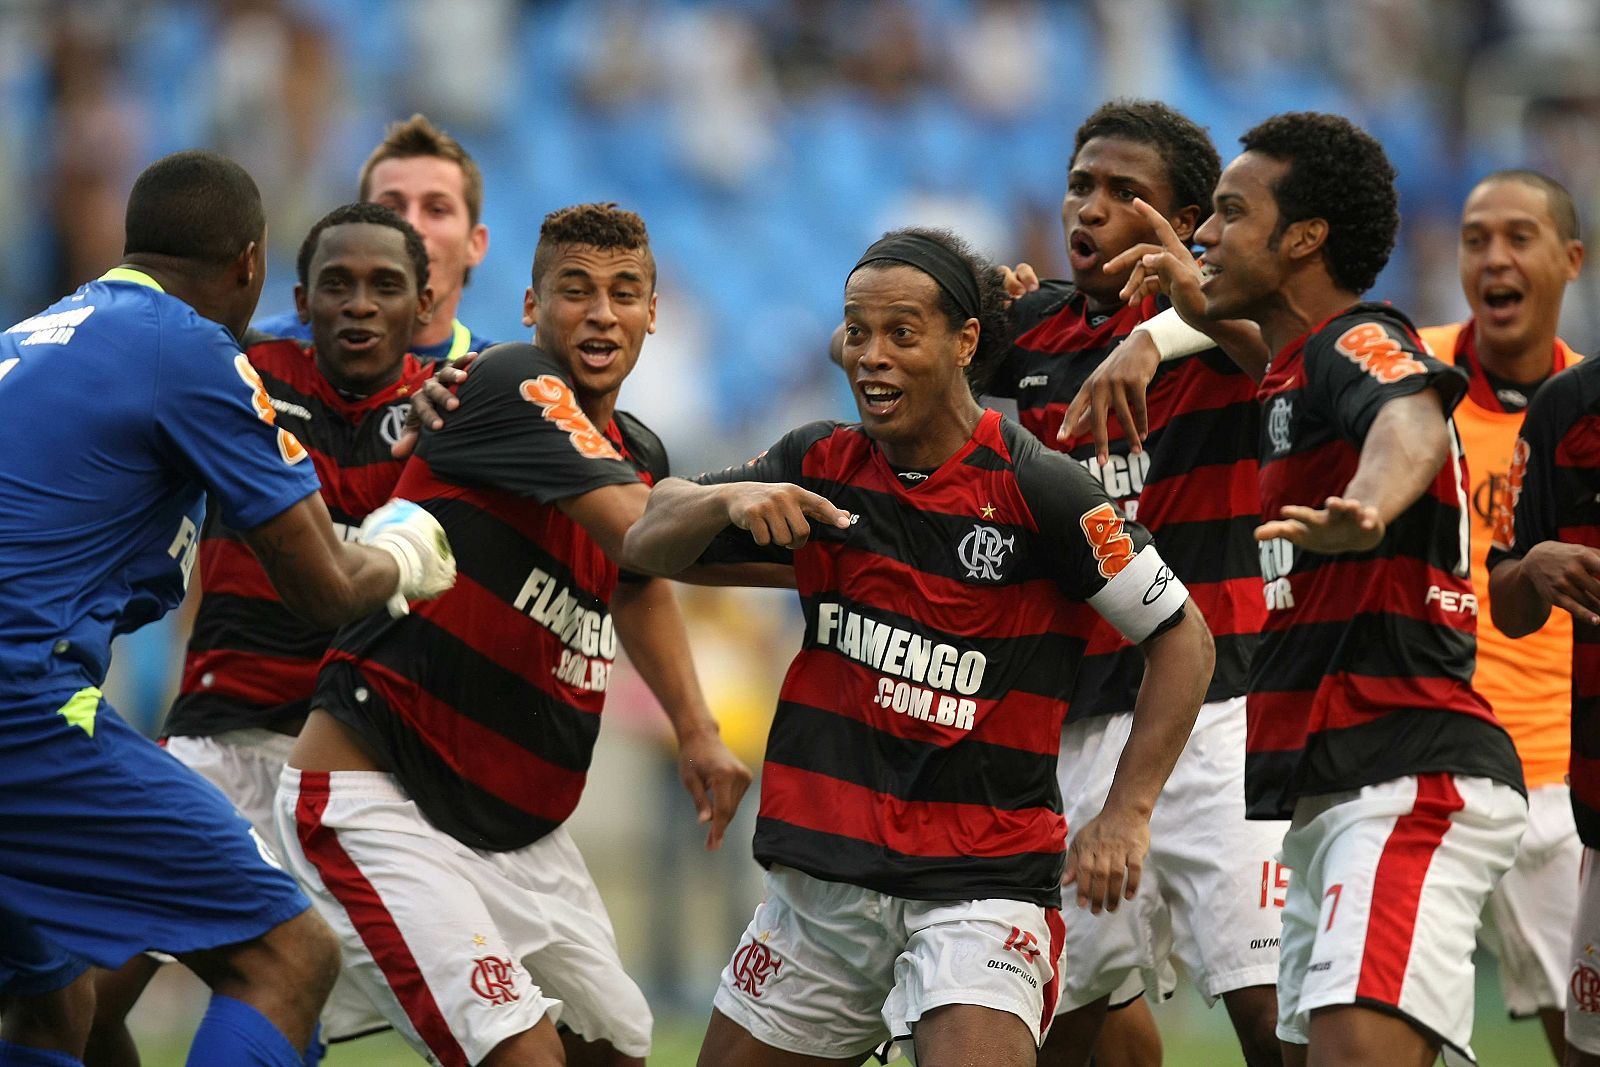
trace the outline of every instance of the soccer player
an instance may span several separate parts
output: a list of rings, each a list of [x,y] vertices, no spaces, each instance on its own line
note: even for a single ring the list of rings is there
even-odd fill
[[[1482,909],[1513,857],[1527,819],[1521,771],[1511,740],[1470,684],[1475,650],[1466,475],[1448,414],[1468,388],[1465,374],[1432,358],[1405,317],[1387,305],[1359,302],[1388,258],[1398,224],[1392,169],[1379,143],[1340,116],[1295,112],[1270,118],[1243,135],[1244,152],[1222,173],[1212,216],[1198,231],[1204,271],[1152,208],[1142,208],[1161,239],[1161,250],[1141,254],[1126,292],[1162,285],[1186,320],[1201,329],[1223,318],[1256,321],[1273,356],[1261,384],[1261,560],[1268,620],[1251,675],[1246,788],[1252,817],[1292,819],[1282,856],[1292,872],[1284,914],[1278,994],[1286,1061],[1311,1056],[1322,1063],[1431,1063],[1442,1046],[1469,1056],[1473,992],[1470,958]]]
[[[1595,448],[1597,419],[1600,415],[1600,363],[1589,358],[1553,378],[1537,391],[1527,410],[1500,505],[1505,514],[1496,524],[1495,544],[1489,552],[1490,602],[1494,623],[1512,638],[1534,633],[1547,624],[1555,607],[1572,618],[1570,795],[1572,811],[1584,849],[1577,915],[1570,937],[1564,1036],[1567,1067],[1595,1067],[1600,1061],[1600,887],[1596,873],[1596,849],[1600,849],[1600,747],[1596,743],[1597,710],[1600,706],[1600,523],[1600,467]]]
[[[1061,424],[1068,403],[1115,346],[1167,302],[1153,293],[1130,305],[1119,296],[1133,269],[1106,271],[1105,265],[1152,236],[1150,224],[1133,204],[1137,198],[1156,207],[1185,242],[1208,210],[1221,162],[1208,135],[1187,118],[1158,101],[1113,101],[1096,110],[1077,131],[1062,210],[1072,281],[1047,281],[1011,306],[1012,347],[987,391],[1017,398],[1021,424],[1083,464],[1121,508],[1155,535],[1164,557],[1190,591],[1216,639],[1216,666],[1199,719],[1152,816],[1151,849],[1137,897],[1113,915],[1065,914],[1065,972],[1054,1024],[1040,1062],[1085,1065],[1104,1019],[1110,1030],[1098,1044],[1112,1055],[1160,1043],[1148,1011],[1137,999],[1141,988],[1159,992],[1159,973],[1173,956],[1208,1003],[1223,999],[1251,1066],[1279,1063],[1275,996],[1281,904],[1287,873],[1275,860],[1286,824],[1246,820],[1243,795],[1246,675],[1264,618],[1254,528],[1259,523],[1256,446],[1259,422],[1253,381],[1219,348],[1166,366],[1149,388],[1149,431],[1137,450],[1125,434],[1099,444],[1088,434],[1070,434]],[[1103,803],[1128,734],[1145,660],[1110,624],[1094,623],[1064,732],[1059,774],[1069,832],[1087,822]],[[1241,331],[1239,343],[1260,348],[1259,337]],[[1137,1062],[1160,1062],[1158,1052]]]
[[[311,347],[290,339],[258,339],[245,350],[283,426],[307,449],[319,475],[322,497],[343,540],[392,495],[403,463],[390,457],[391,442],[408,409],[408,398],[437,366],[408,355],[414,328],[431,313],[427,252],[417,232],[385,206],[363,201],[337,208],[315,224],[300,247],[295,298],[312,328]],[[264,840],[274,840],[272,802],[285,760],[309,709],[319,663],[334,632],[302,620],[286,609],[244,539],[213,510],[202,528],[198,558],[202,594],[184,664],[180,693],[163,726],[167,751],[220,788]],[[137,1064],[140,1059],[123,1019],[158,967],[152,957],[141,955],[97,980],[96,1022],[85,1061],[92,1067]],[[322,1039],[336,1042],[386,1025],[349,983],[339,985],[323,1016]]]
[[[487,348],[491,342],[475,334],[456,317],[472,268],[481,263],[488,249],[489,231],[481,221],[483,179],[477,164],[456,139],[420,114],[390,126],[359,172],[358,198],[389,206],[421,234],[428,251],[434,298],[434,315],[416,330],[412,352],[425,361],[448,361]],[[269,317],[255,325],[264,334],[310,342],[313,338],[304,309]]]
[[[419,507],[396,501],[370,516],[357,545],[336,538],[305,447],[283,427],[236,341],[257,302],[263,277],[265,230],[257,187],[239,165],[208,152],[185,152],[156,161],[139,176],[128,200],[124,262],[106,275],[0,335],[0,565],[0,836],[0,894],[11,917],[0,939],[0,973],[24,1000],[7,1012],[8,1021],[51,996],[46,977],[64,981],[87,963],[113,967],[150,948],[175,953],[210,985],[214,994],[191,1051],[193,1063],[299,1064],[337,967],[337,944],[289,877],[262,857],[248,825],[215,789],[128,727],[100,696],[112,637],[158,617],[178,603],[194,557],[206,492],[254,550],[279,594],[293,611],[325,627],[445,589],[455,575],[442,530]],[[90,1013],[71,1011],[58,1018],[53,1049],[77,1056],[84,1047]],[[13,956],[19,924],[56,951],[48,975]]]
[[[620,1064],[647,1054],[652,1017],[641,993],[622,969],[609,919],[564,823],[580,798],[619,639],[671,718],[679,740],[681,773],[716,848],[751,776],[722,743],[693,672],[687,641],[668,582],[617,574],[623,531],[643,510],[649,483],[666,475],[666,456],[656,436],[616,407],[618,393],[655,321],[655,266],[642,220],[610,204],[584,204],[547,215],[534,257],[527,312],[537,323],[540,346],[497,345],[474,364],[457,412],[441,431],[425,433],[396,490],[436,514],[460,549],[461,580],[451,594],[401,620],[371,619],[338,633],[323,665],[309,716],[280,784],[275,811],[286,862],[344,942],[346,972],[420,1052],[445,1065],[554,1063],[564,1052]]]
[[[1539,1016],[1559,1064],[1563,1060],[1562,1013],[1566,1003],[1567,959],[1576,903],[1570,890],[1578,882],[1581,852],[1565,777],[1570,757],[1571,669],[1571,619],[1565,612],[1515,644],[1482,617],[1483,599],[1494,609],[1486,560],[1492,542],[1509,545],[1509,535],[1495,536],[1492,521],[1503,495],[1524,410],[1544,381],[1578,359],[1556,335],[1564,289],[1581,271],[1584,255],[1571,195],[1557,182],[1530,170],[1491,173],[1474,187],[1463,206],[1459,250],[1460,278],[1473,316],[1466,323],[1422,329],[1421,336],[1437,357],[1468,372],[1469,388],[1452,415],[1474,485],[1471,496],[1473,583],[1480,599],[1477,666],[1473,682],[1516,743],[1529,793],[1529,825],[1514,863],[1489,900],[1480,939],[1498,957],[1505,1004],[1514,1017]]]
[[[1100,813],[1075,833],[1065,872],[1080,905],[1099,913],[1138,890],[1155,797],[1184,744],[1211,674],[1212,646],[1203,621],[1141,527],[1128,521],[1085,470],[974,399],[1007,343],[999,276],[944,231],[900,230],[872,245],[851,273],[845,288],[843,357],[862,422],[817,422],[793,431],[752,462],[697,480],[663,482],[624,544],[629,566],[671,574],[696,561],[788,560],[795,569],[807,636],[784,681],[766,755],[754,854],[767,869],[767,895],[723,974],[700,1061],[709,1066],[859,1060],[885,1038],[913,1036],[919,1061],[1032,1064],[1058,994],[1065,829],[1053,765],[1087,634],[1076,606],[1086,601],[1144,650],[1149,662],[1121,766]]]

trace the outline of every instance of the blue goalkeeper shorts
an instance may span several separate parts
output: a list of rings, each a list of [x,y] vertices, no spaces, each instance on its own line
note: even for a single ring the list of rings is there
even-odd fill
[[[103,967],[115,968],[147,949],[179,954],[251,940],[307,909],[310,903],[220,791],[126,724],[93,688],[35,701],[0,700],[0,904],[22,915],[47,944]]]

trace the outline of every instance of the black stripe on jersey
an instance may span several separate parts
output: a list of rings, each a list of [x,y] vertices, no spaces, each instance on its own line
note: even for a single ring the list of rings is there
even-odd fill
[[[1261,579],[1260,560],[1253,532],[1260,523],[1258,515],[1242,515],[1227,519],[1163,523],[1153,537],[1163,559],[1186,585],[1193,586],[1246,578]]]
[[[362,737],[377,751],[394,754],[393,765],[413,776],[427,788],[411,788],[411,780],[402,780],[410,797],[433,825],[472,848],[506,851],[522,847],[550,833],[558,824],[525,812],[477,786],[449,766],[384,700],[376,688],[371,686],[352,663],[336,662],[324,667],[313,702]],[[354,705],[354,694],[360,689],[367,699],[361,706]]]
[[[535,566],[554,578],[582,608],[604,615],[608,610],[605,602],[578,582],[567,565],[544,546],[493,514],[480,508],[469,500],[457,498],[434,498],[422,502],[439,520],[455,543],[472,546],[471,553],[457,553],[458,572],[485,588],[509,605],[514,604]]]
[[[1006,811],[1038,806],[1039,797],[1033,788],[1009,793],[1007,785],[1036,783],[1042,773],[1052,773],[1055,761],[1051,757],[962,738],[958,750],[879,731],[862,722],[821,709],[790,701],[781,701],[769,737],[766,761],[811,771],[906,800],[924,802],[972,803],[974,797],[982,797],[985,805]],[[1058,799],[1052,810],[1061,811]]]
[[[887,493],[829,480],[811,479],[818,493],[842,509],[860,515],[857,522],[834,538],[850,549],[887,557],[924,574],[971,584],[978,584],[968,577],[968,569],[960,562],[958,546],[978,523],[998,529],[1002,539],[1015,538],[1024,545],[1035,536],[1027,527],[982,519],[974,515],[949,514],[919,509],[915,500],[907,502]],[[1037,559],[1035,553],[1019,547],[1009,556],[1002,580],[982,585],[1009,585],[1053,576],[1047,568],[1052,561]]]
[[[562,703],[513,672],[493,662],[464,641],[417,612],[395,621],[378,615],[340,635],[339,646],[346,649],[359,648],[363,659],[412,680],[417,686],[447,706],[498,733],[512,743],[557,766],[580,772],[587,770],[599,729],[599,716]],[[360,630],[373,627],[380,631],[375,640],[360,641]],[[419,658],[426,662],[426,669],[419,669]],[[442,683],[438,690],[429,681]]]
[[[220,649],[235,650],[252,654],[316,661],[321,658],[332,635],[330,631],[315,631],[279,602],[230,594],[205,593],[188,647],[192,653]]]
[[[1269,631],[1263,634],[1251,683],[1251,692],[1313,692],[1322,684],[1324,676],[1346,671],[1356,677],[1414,678],[1440,677],[1470,680],[1476,656],[1475,634],[1391,613],[1380,615],[1357,616],[1353,621],[1303,622],[1286,631]]]
[[[203,692],[181,693],[175,700],[162,726],[160,736],[212,736],[234,730],[252,728],[273,728],[298,723],[309,713],[311,706],[308,698],[279,703],[258,704],[233,696],[224,696]]]
[[[1520,764],[1509,735],[1497,725],[1450,709],[1393,710],[1359,726],[1318,733],[1309,737],[1303,761],[1298,752],[1247,753],[1245,779],[1258,787],[1247,794],[1247,818],[1280,819],[1292,816],[1294,797],[1349,790],[1409,775],[1441,772],[1487,778],[1521,789]],[[1261,794],[1258,784],[1269,781],[1280,786],[1282,794]],[[1508,780],[1508,768],[1515,771],[1515,780]]]
[[[1127,646],[1113,653],[1085,657],[1077,673],[1072,703],[1069,707],[1068,723],[1097,716],[1132,711],[1144,673],[1145,659],[1138,646]],[[1255,650],[1259,644],[1259,634],[1214,634],[1215,667],[1203,702],[1209,703],[1241,696],[1247,692],[1249,672]]]
[[[817,608],[821,602],[838,603],[843,610],[964,650],[976,650],[986,658],[982,687],[975,693],[963,694],[980,699],[999,699],[1012,689],[1067,702],[1072,694],[1075,675],[1084,645],[1082,638],[1051,631],[1017,637],[984,637],[971,634],[949,634],[915,618],[829,591],[801,599],[808,633],[805,647],[822,649],[848,662],[857,662],[829,645],[817,645],[811,637],[818,633]],[[866,669],[877,669],[864,662]]]
[[[755,859],[765,867],[777,862],[823,880],[845,882],[898,897],[926,900],[1018,899],[1052,909],[1061,906],[1060,879],[1064,864],[1064,853],[1025,853],[999,857],[955,856],[946,858],[911,857],[867,842],[799,827],[776,819],[758,817],[754,843]]]
[[[962,465],[986,471],[1002,471],[1010,468],[1014,463],[986,445],[978,444],[962,461]],[[1006,423],[1002,423],[1002,438],[1010,448],[1013,443],[1007,438]],[[1014,448],[1011,455],[1016,456]]]
[[[1255,459],[1256,433],[1253,419],[1247,427],[1247,433],[1241,430],[1242,411],[1247,409],[1246,403],[1236,403],[1224,407],[1186,412],[1169,419],[1164,426],[1152,432],[1144,447],[1152,451],[1151,469],[1145,480],[1148,485],[1170,478],[1186,476],[1195,469],[1213,466],[1231,466],[1243,459]],[[1162,461],[1168,458],[1164,452],[1155,452],[1161,437],[1173,433],[1182,439],[1183,453],[1169,457],[1179,470],[1170,470]],[[1086,456],[1094,455],[1092,443],[1076,451]],[[1251,400],[1247,408],[1254,409],[1257,405]]]

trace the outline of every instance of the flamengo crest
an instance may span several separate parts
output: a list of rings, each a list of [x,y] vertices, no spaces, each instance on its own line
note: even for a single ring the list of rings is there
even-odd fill
[[[1015,536],[1003,536],[998,528],[980,524],[973,527],[959,544],[958,555],[961,563],[966,567],[969,578],[998,582],[1002,577],[1001,572],[1006,552],[1014,549]]]

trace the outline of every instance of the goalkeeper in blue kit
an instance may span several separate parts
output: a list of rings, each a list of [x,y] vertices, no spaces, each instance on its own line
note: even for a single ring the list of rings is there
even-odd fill
[[[266,232],[258,190],[240,166],[208,152],[185,152],[157,161],[139,176],[128,201],[124,263],[0,336],[0,653],[0,993],[7,1005],[0,1064],[78,1064],[90,1021],[87,965],[116,967],[147,949],[176,954],[210,986],[214,996],[194,1040],[190,1063],[289,1065],[304,1063],[318,1011],[338,970],[337,942],[221,793],[126,725],[100,694],[113,637],[159,617],[181,601],[208,496],[253,548],[290,610],[328,627],[444,592],[454,581],[454,562],[439,524],[416,505],[394,500],[368,518],[357,545],[336,539],[306,448],[275,423],[275,411],[237,341],[254,310],[264,278]]]

